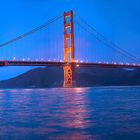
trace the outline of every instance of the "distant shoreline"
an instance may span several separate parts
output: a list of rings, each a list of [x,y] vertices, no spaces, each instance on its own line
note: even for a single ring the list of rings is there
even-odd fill
[[[130,85],[126,86],[99,86],[85,87],[74,87],[68,88],[58,87],[54,87],[50,88],[52,87],[42,88],[0,88],[0,92],[2,90],[39,90],[52,89],[71,89],[78,88],[76,89],[81,88],[94,88],[99,89],[99,88],[103,89],[112,88],[140,88],[140,85]]]

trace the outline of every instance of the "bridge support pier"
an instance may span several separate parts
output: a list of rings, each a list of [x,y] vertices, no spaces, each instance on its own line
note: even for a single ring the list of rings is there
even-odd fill
[[[70,64],[70,62],[75,62],[74,46],[74,33],[73,18],[73,11],[69,11],[69,12],[64,13],[64,62],[68,62],[67,63],[64,67],[63,65],[64,75],[64,80],[63,87],[72,87],[74,86],[74,82],[73,82],[74,80],[73,71],[74,73],[73,68]]]
[[[65,87],[66,88],[75,86],[75,81],[73,81],[74,77],[74,73],[72,72],[74,72],[74,68],[69,64],[68,64],[63,67],[64,71],[64,82],[63,87]]]

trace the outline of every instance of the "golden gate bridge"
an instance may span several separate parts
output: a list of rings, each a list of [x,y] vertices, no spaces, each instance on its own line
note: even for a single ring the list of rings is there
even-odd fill
[[[62,66],[64,71],[64,87],[71,87],[75,84],[74,79],[74,69],[77,67],[104,67],[111,68],[109,67],[118,68],[140,68],[140,64],[138,63],[138,59],[133,55],[125,50],[119,47],[110,40],[103,35],[98,32],[82,18],[76,13],[71,10],[70,11],[55,17],[42,25],[37,27],[32,30],[10,40],[0,44],[0,53],[1,51],[0,60],[0,66]]]

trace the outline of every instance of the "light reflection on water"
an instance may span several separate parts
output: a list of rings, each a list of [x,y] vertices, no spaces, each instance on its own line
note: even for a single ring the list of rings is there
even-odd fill
[[[140,139],[140,87],[110,87],[102,88],[83,88],[59,89],[55,88],[51,89],[24,89],[0,90],[0,139],[16,139],[20,140],[29,139],[47,139],[54,140],[52,139],[69,140],[103,140],[134,139]]]

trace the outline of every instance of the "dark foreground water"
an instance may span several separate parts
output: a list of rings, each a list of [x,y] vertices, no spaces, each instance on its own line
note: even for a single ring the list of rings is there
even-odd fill
[[[11,90],[0,90],[0,140],[65,140],[140,140],[140,87],[102,87],[98,88],[84,88],[62,89],[39,89]]]

